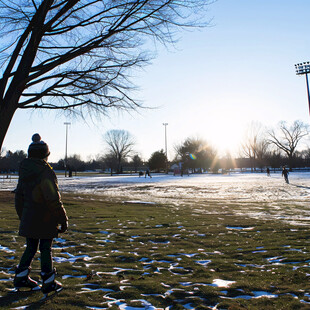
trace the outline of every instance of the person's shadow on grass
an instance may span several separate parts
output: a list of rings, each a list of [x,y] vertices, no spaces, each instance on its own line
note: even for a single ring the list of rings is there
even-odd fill
[[[36,294],[36,292],[34,291],[28,291],[14,292],[12,291],[3,296],[0,297],[0,307],[4,306],[7,307],[13,304],[18,302],[18,301],[27,299],[30,296]]]
[[[310,187],[300,185],[292,184],[292,183],[289,185],[299,188],[306,189],[310,189]]]
[[[42,305],[47,301],[57,295],[59,293],[55,293],[51,294],[46,298],[45,299],[41,293],[37,291],[26,291],[14,292],[12,291],[3,296],[0,297],[0,308],[3,307],[10,307],[20,301],[25,301],[25,303],[29,303],[24,307],[30,310],[42,309]],[[27,300],[29,296],[36,296],[37,294],[37,298],[33,301]],[[24,309],[22,305],[21,307],[19,308]]]

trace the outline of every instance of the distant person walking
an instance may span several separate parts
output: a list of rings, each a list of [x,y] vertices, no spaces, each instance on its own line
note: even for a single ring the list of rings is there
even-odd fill
[[[145,173],[145,179],[148,175],[151,179],[153,177],[151,176],[149,168],[148,167]]]
[[[20,220],[19,233],[20,236],[26,237],[26,248],[22,256],[19,264],[15,272],[14,285],[16,289],[27,288],[34,290],[40,289],[38,283],[29,277],[32,261],[39,247],[41,255],[41,275],[43,282],[41,290],[45,294],[54,291],[59,291],[62,287],[61,283],[55,280],[56,271],[52,263],[52,246],[53,238],[66,231],[68,226],[68,219],[60,197],[56,175],[47,161],[50,152],[48,146],[41,138],[39,134],[32,135],[32,142],[28,149],[28,157],[21,162],[19,170],[19,178],[17,187],[15,190],[15,207]]]
[[[266,173],[267,171],[267,176],[270,176],[270,170],[267,166]]]
[[[286,166],[283,166],[282,171],[282,175],[284,178],[286,183],[289,184],[288,174],[289,174],[288,170],[284,167]]]

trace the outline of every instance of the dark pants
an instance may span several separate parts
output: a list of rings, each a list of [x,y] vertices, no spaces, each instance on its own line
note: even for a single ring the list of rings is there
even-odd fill
[[[52,250],[51,250],[53,239],[38,239],[26,238],[26,245],[27,245],[23,255],[22,256],[20,261],[19,268],[22,269],[30,267],[33,259],[37,251],[39,245],[39,249],[41,254],[41,272],[45,273],[49,273],[53,270],[52,259]]]

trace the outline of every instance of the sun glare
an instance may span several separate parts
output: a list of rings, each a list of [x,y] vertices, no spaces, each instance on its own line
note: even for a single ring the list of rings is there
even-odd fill
[[[217,122],[213,124],[213,128],[210,135],[207,136],[206,139],[208,141],[218,150],[219,156],[225,156],[228,152],[233,156],[238,156],[238,154],[242,140],[243,134],[244,134],[243,129],[238,123],[234,121],[222,120],[221,122]]]

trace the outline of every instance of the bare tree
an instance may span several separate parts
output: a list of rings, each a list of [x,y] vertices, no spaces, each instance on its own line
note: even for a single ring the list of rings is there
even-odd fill
[[[256,168],[257,161],[261,163],[264,157],[266,156],[268,148],[268,144],[265,136],[265,132],[263,127],[261,123],[257,122],[251,122],[246,131],[243,143],[241,145],[241,151],[243,155],[250,159],[251,165],[251,169]]]
[[[248,136],[242,144],[241,147],[242,150],[241,151],[243,155],[250,159],[251,170],[253,170],[254,167],[255,169],[255,163],[254,165],[255,159],[255,152],[253,151],[253,147],[251,143],[251,140],[248,140]]]
[[[113,174],[114,169],[116,172],[118,169],[118,164],[117,159],[113,153],[111,152],[106,154],[102,157],[105,166],[110,169],[110,173],[112,177]]]
[[[165,44],[175,42],[174,29],[208,24],[199,20],[197,14],[203,18],[203,12],[210,0],[60,0],[0,0],[0,68],[2,76],[0,80],[0,149],[11,121],[17,109],[39,109],[60,110],[82,116],[90,114],[108,114],[111,108],[130,110],[140,108],[142,103],[132,98],[129,91],[135,88],[130,81],[132,69],[142,66],[151,58],[149,53],[143,50],[143,44],[151,42],[150,38]]]
[[[287,123],[283,121],[279,123],[277,130],[272,129],[268,131],[269,137],[268,141],[284,152],[287,156],[289,161],[289,165],[290,169],[294,166],[294,155],[296,151],[297,146],[302,138],[303,138],[309,134],[309,126],[298,120],[296,120],[291,126],[287,125]]]
[[[108,153],[112,155],[116,160],[117,164],[117,172],[120,173],[121,171],[121,167],[122,163],[131,153],[133,151],[133,147],[135,143],[133,138],[131,134],[127,131],[123,130],[110,130],[104,135],[104,139],[108,149]]]
[[[268,165],[267,162],[267,161],[269,154],[269,148],[270,144],[268,142],[267,138],[265,137],[265,133],[264,133],[259,140],[256,145],[255,153],[256,155],[256,163],[259,168],[263,171],[263,167]]]

